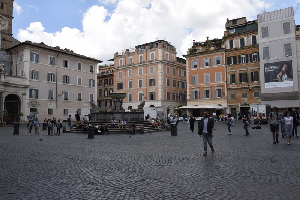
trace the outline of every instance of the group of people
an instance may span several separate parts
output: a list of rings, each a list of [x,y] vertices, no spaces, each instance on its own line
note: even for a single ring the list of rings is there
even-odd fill
[[[38,118],[34,118],[36,119],[29,119],[28,123],[27,124],[27,128],[29,132],[29,136],[31,134],[33,127],[35,131],[35,134],[39,134],[40,121],[39,123]]]
[[[57,122],[55,117],[52,118],[52,119],[48,119],[48,121],[45,117],[44,122],[44,123],[48,123],[47,124],[48,135],[60,135],[61,133],[62,124],[60,118]]]

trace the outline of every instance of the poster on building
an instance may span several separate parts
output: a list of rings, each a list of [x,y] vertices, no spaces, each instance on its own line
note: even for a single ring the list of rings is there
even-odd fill
[[[288,87],[293,86],[293,75],[292,62],[291,60],[289,61],[284,61],[272,63],[266,63],[264,66],[265,88],[285,87]]]

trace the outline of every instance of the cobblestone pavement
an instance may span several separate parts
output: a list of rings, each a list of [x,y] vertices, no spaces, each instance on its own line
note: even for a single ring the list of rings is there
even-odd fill
[[[250,129],[250,136],[245,136],[241,121],[237,121],[232,129],[232,135],[227,135],[227,128],[225,124],[216,124],[216,129],[213,140],[215,151],[213,155],[209,150],[207,158],[202,156],[203,152],[202,138],[190,131],[187,125],[180,122],[178,129],[178,136],[171,136],[170,131],[140,134],[130,136],[125,134],[95,135],[95,139],[87,139],[87,135],[75,133],[64,133],[60,136],[47,136],[45,131],[40,131],[39,135],[29,134],[24,125],[20,126],[20,135],[13,135],[13,127],[0,127],[0,199],[20,199],[24,200],[47,199],[123,199],[127,200],[138,199],[239,199],[300,199],[300,170],[299,166],[300,158],[300,138],[292,138],[291,145],[287,145],[286,140],[280,137],[280,144],[273,144],[271,133],[265,124],[261,129]]]

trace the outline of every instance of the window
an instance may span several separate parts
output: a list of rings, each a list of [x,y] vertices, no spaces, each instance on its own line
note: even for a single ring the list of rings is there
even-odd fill
[[[30,61],[33,62],[39,63],[39,54],[37,53],[30,52]]]
[[[132,100],[132,93],[128,93],[128,101],[131,102]]]
[[[149,100],[155,100],[155,93],[156,92],[153,91],[149,92]]]
[[[199,99],[199,90],[193,90],[192,93],[192,99],[195,100]]]
[[[240,38],[240,47],[244,47],[245,45],[245,38]]]
[[[70,82],[70,77],[67,75],[63,75],[63,83],[65,84],[69,84]]]
[[[90,102],[94,102],[94,95],[95,94],[91,93],[89,95],[89,100]]]
[[[242,93],[242,98],[248,98],[248,93]]]
[[[106,98],[109,94],[108,95],[108,90],[107,87],[104,91],[104,95]]]
[[[90,72],[93,73],[94,71],[94,65],[90,65]]]
[[[251,80],[252,82],[256,82],[259,81],[259,71],[253,71],[255,72],[251,72]]]
[[[99,86],[103,86],[102,80],[99,80]]]
[[[132,57],[130,57],[129,60],[129,65],[132,65]]]
[[[175,78],[173,81],[173,87],[176,87],[176,84],[177,80]]]
[[[236,82],[235,74],[230,74],[230,84],[235,84]]]
[[[154,53],[151,53],[150,57],[150,61],[154,61]]]
[[[182,70],[180,68],[178,71],[178,75],[181,76],[182,76]]]
[[[168,86],[169,88],[170,84],[170,79],[168,77],[166,80],[166,86]]]
[[[169,61],[169,54],[167,52],[166,57],[166,61]]]
[[[206,89],[208,90],[204,90],[204,97],[205,99],[209,99],[210,97],[210,90]]]
[[[108,84],[108,79],[105,79],[104,81],[104,85],[107,86]]]
[[[144,80],[140,79],[138,81],[138,87],[141,88],[143,87],[143,81]]]
[[[143,94],[144,93],[140,92],[138,94],[138,101],[142,101],[143,99]]]
[[[235,93],[231,93],[230,98],[231,96],[231,100],[235,100],[236,98],[236,94]]]
[[[217,72],[215,73],[216,79],[215,83],[216,82],[222,82],[222,72]]]
[[[55,57],[51,56],[49,58],[49,64],[53,66],[56,64],[56,60]]]
[[[247,72],[242,72],[244,73],[239,73],[240,79],[240,83],[247,83],[248,81],[248,79]]]
[[[254,98],[259,98],[260,96],[260,92],[254,92]]]
[[[203,61],[203,67],[209,67],[210,65],[210,58],[204,58]]]
[[[210,83],[210,74],[209,73],[205,73],[204,76],[204,83]]]
[[[177,86],[178,88],[182,88],[182,81],[178,81]]]
[[[174,101],[177,100],[177,93],[175,92],[173,92],[173,99]]]
[[[187,74],[186,71],[186,70],[182,71],[184,72],[183,75],[185,78]]]
[[[217,88],[215,91],[215,98],[222,98],[222,89],[221,88]]]
[[[77,93],[77,101],[81,101],[82,99],[82,93]]]
[[[286,34],[291,33],[290,22],[286,22],[284,23],[283,24],[283,30],[284,34]]]
[[[63,99],[65,100],[69,100],[69,92],[68,91],[64,91],[63,94]]]
[[[166,69],[166,73],[170,74],[170,66],[167,66]]]
[[[123,82],[118,82],[117,85],[117,90],[123,89]]]
[[[155,86],[155,78],[150,78],[149,81],[149,86]]]
[[[48,90],[48,99],[54,99],[54,90]]]
[[[110,78],[109,81],[109,85],[113,85],[113,78]]]
[[[237,64],[237,61],[236,56],[229,56],[231,57],[227,57],[227,64],[229,65],[233,65]]]
[[[55,74],[53,73],[47,73],[47,81],[50,82],[55,82],[56,78],[55,80]]]
[[[197,60],[192,60],[192,68],[198,68],[199,66],[199,61]]]
[[[170,91],[167,91],[167,99],[165,100],[170,100]]]
[[[98,96],[101,97],[102,97],[102,89],[99,89]]]
[[[176,68],[172,68],[173,71],[173,75],[176,75]]]
[[[39,90],[37,89],[29,89],[29,98],[32,99],[38,99],[39,97]]]
[[[269,51],[269,47],[263,47],[263,60],[266,60],[270,58]]]
[[[95,80],[93,79],[89,79],[89,87],[95,87]]]
[[[82,63],[77,63],[77,70],[81,71],[82,69]]]
[[[128,88],[132,88],[132,80],[129,80],[128,83]]]
[[[233,49],[234,47],[234,41],[233,40],[229,40],[229,49]]]
[[[292,50],[291,43],[286,43],[288,44],[284,44],[285,56],[285,57],[292,56]]]
[[[48,108],[48,115],[53,115],[53,109],[52,108]]]
[[[119,78],[122,78],[122,71],[120,71],[118,72]]]
[[[23,54],[21,54],[20,57],[20,62],[23,62]]]
[[[129,69],[128,72],[128,77],[131,77],[132,75],[132,69]]]
[[[221,63],[222,57],[220,56],[215,56],[214,59],[214,66],[221,65]]]
[[[139,75],[143,75],[143,68],[138,68],[138,73]]]
[[[39,71],[35,70],[31,70],[31,79],[35,80],[39,80]]]
[[[63,65],[65,68],[69,68],[69,61],[66,59],[63,60]]]
[[[68,109],[63,109],[63,115],[68,115]]]
[[[239,55],[238,57],[240,65],[241,64],[249,63],[248,62],[248,55],[246,54],[242,55]]]
[[[149,72],[152,73],[154,73],[154,66],[150,66],[149,68]]]
[[[198,85],[198,75],[193,75],[192,78],[192,85]]]
[[[77,85],[80,86],[82,85],[82,77],[77,77]],[[102,85],[102,82],[101,83]]]
[[[139,58],[139,63],[143,63],[143,56],[141,54]]]
[[[263,38],[269,37],[268,28],[269,27],[261,27],[262,37]]]
[[[22,68],[20,71],[20,77],[21,77],[25,76],[24,71]]]
[[[257,44],[257,40],[255,35],[252,35],[252,45],[256,45]]]
[[[259,61],[259,53],[257,52],[258,53],[254,53],[250,54],[250,62],[255,62]]]

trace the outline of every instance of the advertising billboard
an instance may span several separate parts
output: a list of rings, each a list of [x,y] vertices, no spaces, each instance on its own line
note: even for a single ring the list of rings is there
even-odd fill
[[[272,63],[268,63],[264,64],[264,70],[265,84],[265,88],[285,87],[288,87],[293,86],[293,71],[292,60],[288,61],[284,61]]]

